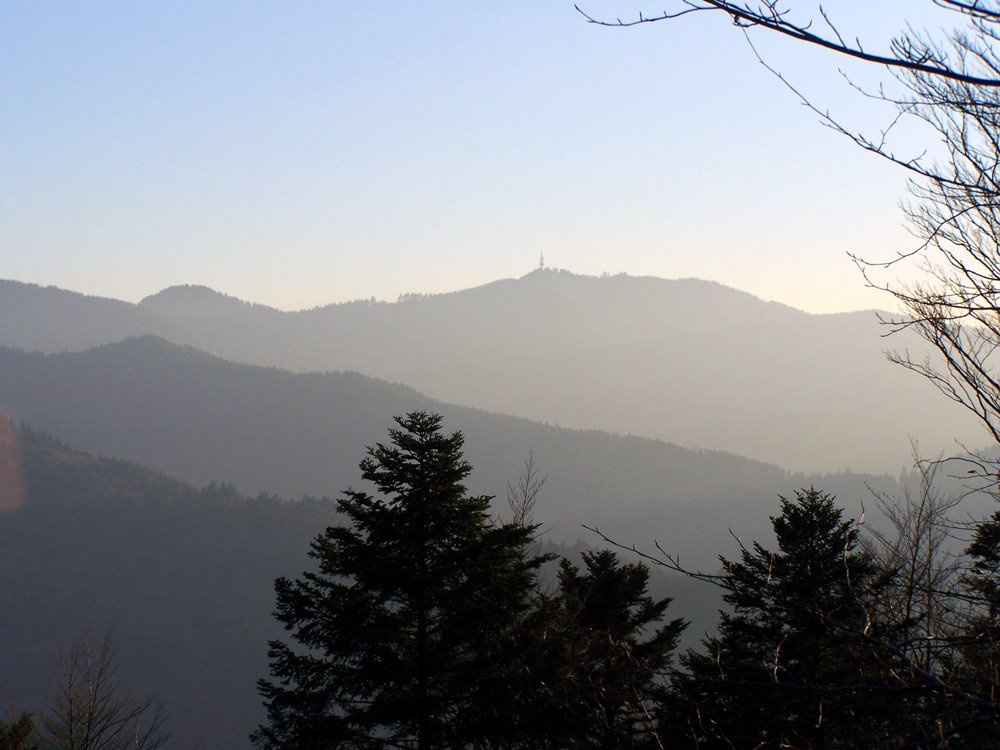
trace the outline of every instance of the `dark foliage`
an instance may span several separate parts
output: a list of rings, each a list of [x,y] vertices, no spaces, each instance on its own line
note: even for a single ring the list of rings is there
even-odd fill
[[[898,716],[881,659],[868,645],[878,635],[863,603],[877,597],[889,581],[869,555],[857,549],[858,533],[855,522],[844,520],[832,497],[812,489],[798,493],[794,500],[781,500],[781,514],[772,519],[778,547],[774,553],[757,543],[743,550],[738,561],[722,559],[724,599],[731,609],[722,613],[718,634],[705,640],[702,652],[691,651],[681,659],[688,671],[676,680],[688,723],[678,731],[700,747],[759,748],[888,747]]]
[[[10,722],[6,722],[0,719],[0,750],[39,750],[40,745],[35,734],[35,728],[32,716],[28,713],[23,713],[12,718]]]
[[[948,675],[954,688],[948,693],[952,710],[951,724],[957,726],[957,732],[965,743],[956,747],[985,746],[1000,742],[1000,707],[996,701],[1000,690],[1000,511],[977,526],[973,539],[966,551],[972,563],[963,581],[967,616],[964,627],[948,642],[955,654],[953,673]]]
[[[296,580],[278,579],[276,616],[301,648],[277,640],[270,643],[271,672],[277,681],[260,680],[270,720],[253,735],[260,748],[382,747],[453,748],[500,745],[517,738],[516,703],[525,696],[515,690],[523,673],[518,654],[519,635],[534,594],[534,572],[545,559],[528,552],[535,530],[529,526],[493,523],[489,515],[490,497],[468,495],[463,483],[472,468],[462,457],[463,434],[443,435],[440,416],[418,411],[396,419],[399,428],[390,430],[391,443],[372,446],[360,466],[363,478],[378,487],[380,497],[349,489],[338,505],[349,525],[330,527],[313,542],[311,555],[319,567]]]
[[[622,564],[613,551],[583,553],[584,572],[565,559],[560,564],[557,623],[562,627],[550,641],[562,660],[563,673],[550,684],[552,732],[557,747],[616,749],[656,747],[655,703],[671,663],[671,654],[686,623],[679,619],[663,623],[670,598],[655,600],[647,594],[650,570],[641,563]]]

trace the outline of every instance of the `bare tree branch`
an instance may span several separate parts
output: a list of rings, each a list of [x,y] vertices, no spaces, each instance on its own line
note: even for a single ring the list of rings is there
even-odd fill
[[[812,31],[813,21],[800,22],[790,20],[789,11],[782,8],[778,0],[763,0],[758,4],[732,2],[728,0],[676,0],[678,9],[646,17],[640,12],[636,18],[629,20],[603,19],[575,5],[576,10],[590,23],[607,27],[625,28],[672,20],[697,12],[719,12],[729,17],[734,25],[744,29],[761,28],[800,42],[823,48],[848,57],[896,69],[984,87],[1000,88],[1000,76],[980,75],[955,67],[948,58],[940,56],[934,48],[917,43],[914,36],[903,36],[893,40],[887,53],[874,53],[867,51],[859,40],[847,42],[824,10],[820,7],[820,16],[830,33],[826,35]],[[963,2],[959,0],[933,0],[933,4],[955,12],[976,22],[994,22],[1000,19],[1000,11],[979,2]]]
[[[534,520],[534,510],[538,496],[547,480],[548,475],[541,475],[539,467],[535,460],[534,450],[530,449],[528,457],[524,460],[522,472],[515,483],[508,482],[506,492],[507,502],[512,514],[511,521],[519,525],[531,525]]]
[[[137,698],[123,693],[117,677],[118,667],[112,635],[108,633],[100,642],[89,639],[78,641],[61,658],[61,675],[49,701],[49,713],[43,722],[49,736],[49,745],[56,750],[156,750],[166,743],[165,720],[160,706],[153,698]]]

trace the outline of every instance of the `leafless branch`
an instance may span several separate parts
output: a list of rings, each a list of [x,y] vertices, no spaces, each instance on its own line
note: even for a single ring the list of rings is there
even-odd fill
[[[608,544],[618,549],[632,553],[643,560],[655,566],[665,568],[693,579],[713,584],[720,587],[726,576],[719,574],[711,574],[689,569],[682,565],[678,556],[665,552],[658,541],[653,543],[659,554],[655,555],[641,550],[634,545],[624,545],[601,532],[599,528],[583,525],[585,529],[595,534]]]
[[[44,721],[51,747],[57,750],[156,750],[166,743],[165,720],[160,706],[153,698],[137,698],[123,693],[117,676],[118,668],[112,635],[108,634],[100,641],[85,639],[73,644],[61,658],[61,675],[49,699],[49,712]]]
[[[532,525],[534,518],[534,511],[537,499],[548,477],[540,474],[540,470],[535,459],[534,450],[530,449],[528,457],[524,460],[522,471],[515,483],[508,482],[506,492],[507,502],[512,514],[511,521],[519,525]]]
[[[640,14],[631,20],[604,19],[577,6],[576,10],[590,23],[606,27],[625,28],[672,20],[697,12],[717,12],[728,16],[734,25],[743,29],[761,28],[799,42],[826,49],[841,55],[890,68],[983,87],[1000,87],[1000,76],[976,75],[953,66],[948,59],[937,55],[934,49],[915,43],[913,37],[903,37],[893,40],[887,53],[874,53],[867,51],[859,40],[848,43],[825,12],[820,8],[821,17],[831,34],[825,35],[813,31],[813,21],[800,22],[791,20],[787,9],[782,9],[778,0],[762,0],[757,4],[732,2],[728,0],[677,0],[678,9],[649,16]],[[984,8],[977,2],[968,3],[957,0],[934,0],[935,4],[980,22],[994,22],[1000,17],[997,10]]]

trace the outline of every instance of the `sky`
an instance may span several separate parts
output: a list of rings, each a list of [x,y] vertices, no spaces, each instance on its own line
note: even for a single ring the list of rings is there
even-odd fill
[[[618,273],[713,280],[815,313],[889,306],[886,296],[866,288],[847,252],[879,260],[913,247],[898,206],[906,191],[904,174],[831,132],[758,62],[740,32],[720,15],[707,13],[629,29],[595,27],[564,0],[510,0],[506,2],[179,2],[1,0],[0,16],[0,277],[134,301],[170,285],[191,283],[288,310],[354,299],[450,291],[526,274],[540,263],[585,274]],[[757,33],[752,37],[763,56],[823,108],[858,128],[876,129],[892,116],[852,90],[838,71],[867,86],[881,74],[832,55]],[[824,7],[846,33],[879,50],[908,22],[934,31],[946,20],[922,0],[831,0]],[[672,2],[580,0],[591,15],[606,18],[656,14]],[[796,3],[801,19],[815,13],[815,3]]]

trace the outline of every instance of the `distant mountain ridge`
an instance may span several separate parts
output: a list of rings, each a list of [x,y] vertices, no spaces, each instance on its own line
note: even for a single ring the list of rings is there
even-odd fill
[[[406,297],[395,303],[358,301],[290,313],[245,302],[203,287],[171,287],[134,305],[10,282],[0,282],[0,344],[34,351],[76,351],[146,332],[232,360],[303,372],[352,370],[385,380],[404,383],[436,399],[573,427],[649,436],[688,446],[723,450],[800,470],[894,472],[909,462],[909,437],[916,438],[928,453],[954,450],[956,439],[972,447],[987,442],[982,430],[960,409],[943,399],[925,381],[886,362],[882,349],[888,345],[920,351],[922,343],[907,333],[886,341],[873,313],[812,315],[711,282],[623,276],[590,277],[547,269],[455,293]]]
[[[243,312],[249,309],[263,310],[280,314],[279,310],[254,303],[247,302],[232,296],[226,295],[201,285],[181,285],[166,288],[157,293],[144,298],[137,304],[139,308],[169,315],[196,315],[227,311],[238,311]]]
[[[729,527],[747,534],[767,533],[765,508],[772,507],[775,496],[812,484],[840,494],[855,507],[867,497],[866,483],[886,489],[899,488],[892,478],[852,474],[830,476],[790,474],[777,467],[720,452],[690,450],[656,440],[566,429],[435,401],[411,389],[351,373],[303,374],[234,363],[148,336],[77,353],[40,354],[0,347],[0,410],[88,451],[135,461],[201,486],[213,481],[232,481],[241,493],[272,493],[287,497],[334,496],[357,481],[357,468],[365,447],[383,439],[393,416],[420,408],[444,414],[446,429],[465,432],[475,491],[494,495],[517,477],[531,449],[549,478],[536,515],[554,541],[573,542],[593,536],[581,524],[592,525],[629,542],[649,543],[655,536],[692,560],[702,560],[706,549],[727,545]]]

